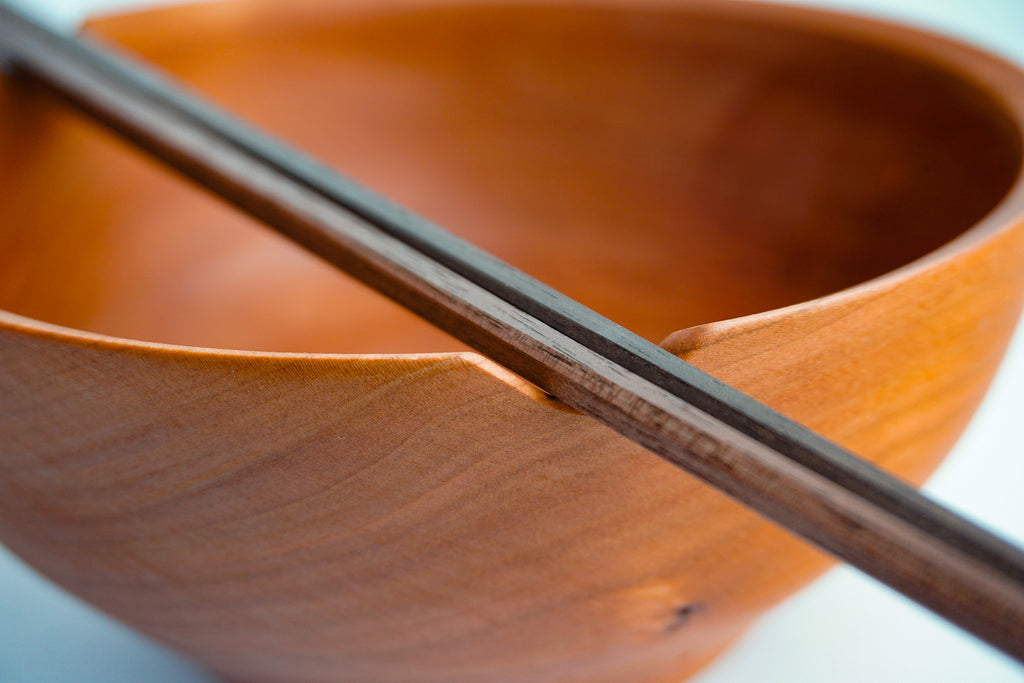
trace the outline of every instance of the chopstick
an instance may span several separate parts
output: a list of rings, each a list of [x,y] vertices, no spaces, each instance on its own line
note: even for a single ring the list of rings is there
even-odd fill
[[[1024,663],[1024,553],[941,506],[886,473],[636,335],[438,227],[219,110],[160,75],[81,37],[56,33],[0,1],[0,55],[20,74],[28,75],[189,178],[536,385],[836,556],[892,587]]]

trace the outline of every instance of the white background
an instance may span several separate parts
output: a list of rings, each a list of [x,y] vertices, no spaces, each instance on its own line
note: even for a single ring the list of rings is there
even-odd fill
[[[1024,681],[1024,669],[853,570],[839,568],[765,617],[732,651],[698,677],[694,683],[851,683],[855,682],[946,683]],[[202,670],[129,631],[52,587],[0,547],[0,683],[194,683],[213,682]],[[1024,333],[1019,333],[988,398],[956,450],[928,487],[933,495],[1024,545]],[[895,18],[973,41],[1024,65],[1024,0],[820,0],[804,2]],[[72,27],[86,11],[160,3],[135,0],[21,0],[22,5],[63,25]]]

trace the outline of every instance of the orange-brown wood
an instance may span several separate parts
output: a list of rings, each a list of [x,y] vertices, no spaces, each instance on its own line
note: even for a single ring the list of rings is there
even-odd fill
[[[760,612],[828,566],[818,553],[587,418],[567,411],[499,368],[159,170],[22,84],[3,82],[0,97],[0,308],[0,539],[62,585],[233,679],[248,681],[673,681],[703,665]],[[105,19],[92,28],[155,61],[228,106],[654,340],[763,401],[914,481],[922,481],[961,432],[994,371],[1019,311],[1024,267],[1024,187],[1020,180],[1024,76],[997,61],[940,39],[836,15],[732,3],[567,4],[516,8],[485,2],[443,8],[422,0],[303,2],[230,2]]]

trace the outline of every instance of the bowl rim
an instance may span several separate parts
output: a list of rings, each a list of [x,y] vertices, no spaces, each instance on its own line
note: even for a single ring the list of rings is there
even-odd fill
[[[982,218],[947,243],[899,267],[859,283],[806,301],[734,318],[708,322],[671,332],[660,345],[683,333],[700,329],[704,337],[728,334],[730,330],[758,326],[809,311],[877,295],[936,268],[1014,228],[1024,229],[1024,67],[998,54],[940,31],[860,12],[759,0],[635,0],[628,4],[623,0],[344,0],[332,6],[335,11],[356,11],[363,6],[382,12],[418,7],[502,7],[613,9],[623,11],[660,9],[703,14],[728,21],[757,22],[782,29],[807,31],[881,49],[915,59],[950,74],[988,98],[1015,127],[1021,143],[1021,164],[1007,193]],[[458,350],[426,353],[313,353],[251,350],[184,345],[133,339],[87,331],[35,319],[0,309],[0,331],[47,339],[65,344],[166,356],[193,356],[276,360],[307,359],[342,361],[421,362],[425,359],[459,359],[493,372],[498,366],[477,351]],[[124,17],[156,17],[164,13],[193,12],[245,3],[262,12],[289,12],[298,7],[325,7],[319,0],[294,0],[286,4],[257,0],[188,0],[168,6],[135,8],[89,16],[84,26]]]

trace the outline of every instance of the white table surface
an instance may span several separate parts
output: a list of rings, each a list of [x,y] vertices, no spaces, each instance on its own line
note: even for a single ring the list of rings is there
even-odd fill
[[[864,683],[999,683],[1024,680],[1024,669],[854,570],[841,567],[765,616],[733,650],[696,678],[693,683]],[[136,634],[52,586],[0,547],[0,683],[212,683],[213,679],[200,668]],[[946,503],[1024,545],[1024,331],[1022,327],[983,406],[953,454],[928,485],[929,492]],[[839,7],[913,23],[978,43],[1024,65],[1024,0],[806,0],[803,4]],[[161,3],[153,0],[20,0],[26,8],[44,13],[63,25],[73,26],[86,12]]]

